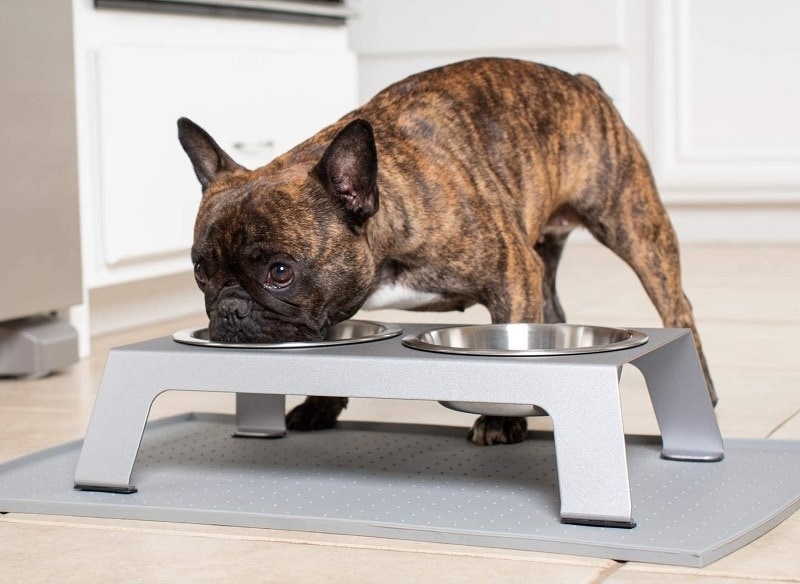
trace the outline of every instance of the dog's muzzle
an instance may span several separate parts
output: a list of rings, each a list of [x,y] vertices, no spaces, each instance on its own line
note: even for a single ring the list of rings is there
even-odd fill
[[[251,300],[241,298],[234,297],[230,298],[226,298],[220,301],[217,307],[217,311],[220,317],[228,321],[245,319],[252,312],[253,306]]]

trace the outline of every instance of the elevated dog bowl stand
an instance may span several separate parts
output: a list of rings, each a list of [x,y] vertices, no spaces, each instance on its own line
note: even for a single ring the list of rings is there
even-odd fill
[[[643,329],[650,341],[634,348],[590,354],[550,357],[500,357],[468,356],[420,351],[403,346],[400,337],[366,343],[313,348],[261,350],[203,347],[179,344],[169,336],[110,350],[73,480],[77,489],[131,493],[138,489],[130,480],[152,401],[165,390],[236,392],[238,436],[284,436],[285,395],[312,395],[508,404],[534,404],[544,409],[552,419],[561,509],[563,523],[618,527],[634,527],[618,382],[623,365],[630,363],[640,369],[644,375],[662,437],[662,458],[686,461],[717,461],[723,457],[723,444],[691,334],[686,329]],[[403,325],[405,335],[421,333],[432,325]]]

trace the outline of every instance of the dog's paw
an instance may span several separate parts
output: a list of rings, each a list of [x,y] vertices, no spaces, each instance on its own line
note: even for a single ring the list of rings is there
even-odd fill
[[[512,417],[480,416],[475,422],[467,435],[467,439],[472,442],[479,445],[487,445],[510,444],[518,443],[524,440],[527,432],[527,420],[523,417]]]
[[[301,404],[292,409],[286,416],[286,426],[288,430],[297,431],[313,431],[333,428],[336,424],[339,415],[346,406],[347,398],[335,398],[309,397]]]

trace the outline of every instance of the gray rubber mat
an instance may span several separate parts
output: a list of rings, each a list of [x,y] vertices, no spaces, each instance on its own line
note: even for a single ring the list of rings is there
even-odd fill
[[[726,440],[724,460],[715,464],[661,460],[659,438],[628,435],[627,444],[635,529],[621,529],[561,524],[555,454],[551,433],[534,433],[522,444],[487,448],[467,443],[462,428],[349,422],[332,431],[293,434],[278,440],[232,438],[233,416],[190,414],[148,423],[134,470],[138,493],[122,494],[77,491],[73,487],[73,476],[82,441],[72,442],[0,465],[0,511],[243,526],[385,537],[561,553],[699,567],[738,549],[786,519],[800,506],[800,441]]]

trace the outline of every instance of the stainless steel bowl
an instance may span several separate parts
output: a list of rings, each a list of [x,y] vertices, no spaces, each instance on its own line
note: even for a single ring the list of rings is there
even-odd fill
[[[173,338],[176,342],[207,347],[247,349],[283,349],[319,347],[370,342],[394,337],[402,333],[402,329],[395,325],[369,321],[353,320],[348,320],[335,324],[328,328],[325,338],[319,341],[298,341],[271,343],[229,343],[210,341],[207,328],[192,328],[179,331],[174,334]]]
[[[542,416],[548,415],[544,410],[534,405],[493,403],[454,401],[439,401],[440,404],[449,409],[456,411],[473,414],[491,416],[521,417]]]
[[[640,332],[626,329],[581,325],[516,323],[510,324],[478,325],[449,327],[430,330],[415,336],[407,336],[402,340],[403,344],[411,348],[428,351],[483,356],[551,356],[593,353],[625,349],[637,346],[647,342],[647,336]]]
[[[405,337],[402,342],[409,347],[422,350],[467,355],[490,356],[549,356],[583,354],[624,349],[647,343],[647,336],[641,332],[625,329],[580,325],[556,324],[521,324],[480,325],[451,327],[430,330],[418,335]],[[440,404],[452,410],[481,415],[523,417],[548,415],[545,411],[535,405],[491,403],[456,401],[439,401]]]

